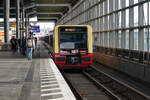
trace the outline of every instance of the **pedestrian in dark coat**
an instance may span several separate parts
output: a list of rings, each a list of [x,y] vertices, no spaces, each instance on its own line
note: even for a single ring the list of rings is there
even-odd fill
[[[15,36],[13,36],[11,40],[10,40],[12,52],[15,53],[16,53],[17,49],[17,41]]]
[[[22,40],[22,47],[21,45],[22,49],[22,55],[25,56],[26,54],[26,39],[25,36]]]

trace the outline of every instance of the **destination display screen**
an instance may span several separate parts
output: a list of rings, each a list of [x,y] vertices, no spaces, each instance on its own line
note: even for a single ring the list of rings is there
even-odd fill
[[[59,31],[60,29],[60,32],[87,32],[87,27],[60,27]]]

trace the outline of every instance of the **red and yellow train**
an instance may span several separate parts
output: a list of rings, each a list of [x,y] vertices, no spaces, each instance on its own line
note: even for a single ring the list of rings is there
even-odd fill
[[[88,25],[59,25],[55,27],[53,38],[53,55],[55,63],[59,68],[85,68],[92,64],[93,57],[92,34],[92,28]]]

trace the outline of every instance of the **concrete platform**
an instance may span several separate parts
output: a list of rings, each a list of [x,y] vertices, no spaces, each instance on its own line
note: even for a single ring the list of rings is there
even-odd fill
[[[53,59],[50,59],[48,54],[48,50],[44,47],[43,42],[38,42],[38,45],[33,57],[34,57],[32,61],[30,61],[25,57],[21,56],[19,53],[13,54],[10,52],[0,52],[0,100],[76,100],[68,85],[66,83],[61,74],[57,68],[52,60]]]
[[[76,100],[72,92],[62,76],[52,59],[41,59],[40,62],[41,62],[40,64],[41,68],[40,68],[41,84],[41,100]]]
[[[26,59],[22,58],[10,59],[12,58],[5,59],[7,58],[0,58],[0,100],[26,100],[24,99],[28,100],[30,96],[28,93],[32,90],[31,86],[32,87],[31,83],[32,85],[32,79],[31,81],[27,81],[27,79],[30,78],[26,76],[28,76],[28,73],[32,66],[33,68],[34,66],[35,61],[29,61]],[[28,86],[27,90],[23,91],[25,90],[23,88],[25,87]],[[25,94],[25,95],[27,97],[26,98],[21,95],[22,94],[24,94]],[[33,75],[30,76],[33,78]],[[27,85],[27,83],[29,84],[31,85]],[[25,98],[23,99],[20,98]],[[26,94],[25,93],[27,93],[27,94]]]

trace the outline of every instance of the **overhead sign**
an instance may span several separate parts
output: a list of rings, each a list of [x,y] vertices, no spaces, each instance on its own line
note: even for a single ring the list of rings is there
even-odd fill
[[[40,33],[40,26],[32,26],[31,25],[30,30],[36,33]]]
[[[23,32],[26,32],[26,30],[27,29],[23,28]]]
[[[16,22],[12,22],[12,27],[15,28],[16,28]]]

